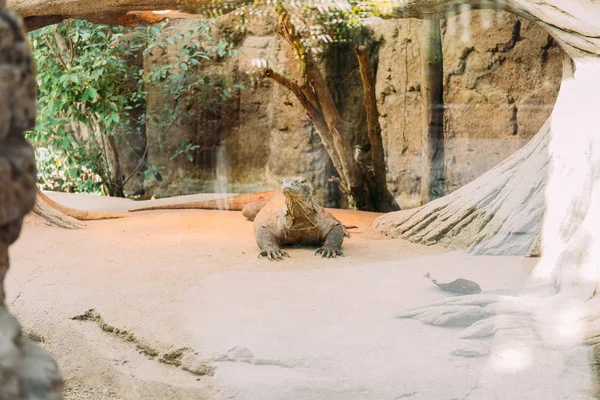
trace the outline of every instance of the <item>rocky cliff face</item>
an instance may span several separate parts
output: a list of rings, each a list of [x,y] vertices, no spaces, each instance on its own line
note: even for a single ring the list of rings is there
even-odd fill
[[[491,11],[474,12],[470,22],[471,38],[465,43],[461,39],[464,30],[456,17],[443,22],[443,37],[445,100],[446,170],[449,191],[453,191],[471,181],[497,164],[525,144],[539,129],[550,114],[558,92],[562,70],[560,50],[547,33],[531,22],[523,21],[510,14],[497,15]],[[405,208],[418,205],[418,190],[421,174],[421,115],[419,34],[421,30],[421,22],[416,20],[378,22],[371,25],[382,41],[377,79],[380,117],[388,157],[389,185]]]
[[[335,188],[327,181],[335,172],[317,134],[293,96],[277,85],[256,75],[252,65],[252,59],[265,58],[272,68],[292,79],[297,78],[297,65],[291,49],[272,34],[275,20],[264,16],[249,20],[246,31],[239,30],[239,16],[229,15],[219,19],[215,35],[228,35],[235,44],[239,54],[208,66],[207,72],[216,78],[226,77],[229,81],[245,85],[230,100],[215,107],[204,106],[196,110],[194,118],[177,122],[165,137],[169,144],[176,147],[182,138],[200,145],[192,163],[184,157],[169,162],[170,151],[151,144],[148,155],[150,163],[164,166],[163,181],[147,184],[147,191],[160,197],[204,191],[226,191],[245,192],[278,187],[281,177],[304,174],[315,184],[319,201],[330,206],[340,205]],[[446,113],[446,161],[448,189],[452,191],[474,179],[518,149],[534,135],[550,113],[557,94],[561,72],[560,49],[540,27],[510,15],[480,10],[472,13],[468,27],[458,24],[459,16],[443,22],[444,70]],[[380,120],[387,154],[388,183],[403,209],[417,205],[421,173],[420,85],[419,20],[390,21],[372,20],[369,25],[380,42],[377,73]],[[352,51],[331,51],[323,67],[348,128],[355,138],[364,137],[365,121],[360,79]],[[164,53],[146,61],[149,66],[163,62],[178,51],[175,44]],[[169,102],[156,91],[151,91],[149,105]],[[160,129],[148,126],[147,133],[149,144],[161,135]],[[184,30],[192,21],[176,22]]]
[[[210,65],[206,71],[216,79],[226,77],[230,83],[242,84],[244,88],[238,91],[225,103],[202,105],[195,110],[194,117],[176,123],[169,131],[165,139],[174,148],[183,139],[202,146],[194,154],[193,164],[183,156],[169,162],[171,151],[165,147],[151,146],[148,155],[149,163],[166,166],[163,172],[163,181],[147,184],[146,189],[159,196],[166,196],[202,192],[239,192],[258,191],[278,188],[283,177],[301,174],[312,180],[316,187],[319,201],[331,205],[327,179],[335,173],[328,156],[311,124],[298,104],[289,105],[292,96],[269,80],[260,77],[252,65],[252,60],[262,58],[269,60],[272,66],[292,79],[297,79],[297,70],[293,52],[273,36],[274,20],[267,18],[250,25],[243,35],[236,34],[239,30],[239,17],[229,15],[221,18],[215,29],[215,35],[234,32],[229,36],[236,44],[238,54],[221,62]],[[168,47],[165,53],[147,61],[149,65],[160,63],[178,51],[176,45]],[[169,101],[161,97],[160,92],[150,90],[149,107]],[[156,126],[148,126],[147,133],[149,143],[154,143],[162,133]],[[174,22],[181,31],[187,30],[194,21]]]

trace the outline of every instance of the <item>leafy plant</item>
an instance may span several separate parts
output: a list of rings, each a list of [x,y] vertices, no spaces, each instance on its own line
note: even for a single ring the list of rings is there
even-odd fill
[[[209,61],[217,61],[226,56],[233,56],[238,54],[231,44],[225,38],[215,39],[210,32],[214,20],[206,20],[205,24],[188,23],[187,35],[181,32],[175,32],[175,27],[164,23],[159,26],[147,28],[153,35],[146,49],[146,54],[153,58],[156,53],[166,50],[167,46],[177,44],[179,51],[170,64],[156,65],[151,70],[146,72],[146,81],[161,88],[163,96],[172,99],[172,103],[166,104],[162,109],[156,108],[147,110],[149,123],[157,124],[165,136],[173,125],[182,118],[189,117],[196,111],[196,107],[201,105],[210,107],[218,102],[229,99],[236,89],[241,89],[242,85],[234,85],[224,79],[216,79],[203,72],[203,68]],[[175,153],[171,160],[184,153],[189,154],[188,159],[192,155],[189,147],[187,152],[181,152],[180,149],[174,149]]]
[[[180,147],[170,158],[171,161],[180,155],[186,154],[185,155],[191,163],[193,160],[193,151],[196,149],[200,148],[200,146],[189,143],[186,144],[184,139],[180,139]]]
[[[238,87],[221,80],[216,81],[201,72],[203,63],[236,54],[231,44],[223,38],[216,40],[210,34],[210,21],[190,27],[188,34],[175,34],[172,26],[165,22],[149,27],[128,28],[97,25],[84,21],[67,21],[29,34],[38,70],[38,87],[39,91],[37,125],[27,136],[36,146],[39,175],[38,182],[43,188],[64,191],[102,193],[114,196],[124,196],[123,187],[135,172],[145,170],[146,179],[159,179],[163,167],[150,165],[144,160],[149,146],[163,146],[165,142],[162,136],[154,143],[147,143],[137,169],[128,176],[124,176],[117,149],[129,147],[127,135],[122,133],[139,130],[144,124],[157,124],[165,136],[172,125],[183,118],[189,117],[198,103],[210,104],[228,99]],[[180,51],[170,64],[155,66],[151,71],[145,71],[141,61],[144,55],[152,57],[154,52],[164,51],[168,45],[177,45]],[[162,96],[173,100],[161,109],[146,109],[147,85],[160,88]],[[172,159],[184,154],[192,162],[195,145],[182,143],[179,148],[174,148]],[[133,117],[133,109],[143,111],[139,117]]]
[[[38,70],[38,88],[39,92],[37,125],[28,135],[38,150],[38,165],[42,183],[52,178],[43,174],[50,168],[49,162],[56,165],[52,187],[70,191],[104,192],[111,195],[122,196],[123,177],[121,176],[115,138],[118,126],[137,122],[125,118],[131,109],[145,106],[145,92],[139,66],[130,62],[145,44],[140,36],[125,37],[126,28],[95,25],[82,21],[69,21],[31,33],[30,38]],[[41,157],[43,151],[52,157]]]

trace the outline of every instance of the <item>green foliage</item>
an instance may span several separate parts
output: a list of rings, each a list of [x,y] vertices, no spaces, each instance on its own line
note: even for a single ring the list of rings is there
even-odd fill
[[[368,34],[364,21],[371,14],[366,10],[364,2],[349,2],[347,8],[334,8],[327,10],[320,10],[310,3],[306,3],[299,7],[295,7],[294,14],[298,16],[301,22],[297,28],[301,34],[304,47],[312,49],[313,53],[322,53],[333,45],[346,44],[354,44],[361,43]]]
[[[112,178],[106,141],[113,136],[120,125],[128,125],[135,122],[125,118],[131,109],[145,106],[145,93],[139,66],[129,62],[145,45],[141,37],[125,38],[126,28],[95,25],[82,21],[69,21],[58,25],[45,28],[29,34],[38,70],[38,105],[37,126],[27,135],[36,147],[40,184],[47,188],[69,191],[108,193]]]
[[[128,138],[123,132],[135,132],[146,126],[152,125],[163,134],[143,149],[130,149],[146,154],[149,146],[167,147],[172,160],[184,159],[192,162],[198,145],[182,141],[170,149],[166,137],[173,125],[187,118],[191,118],[200,110],[228,99],[243,87],[221,77],[204,72],[208,64],[236,54],[233,45],[225,38],[214,39],[211,32],[213,19],[205,19],[202,24],[192,21],[186,31],[164,22],[148,27],[128,28],[97,25],[84,21],[67,21],[29,33],[38,70],[39,101],[37,126],[27,136],[35,145],[39,175],[38,183],[45,189],[123,195],[123,187],[131,176],[123,176],[115,149],[115,142],[121,149],[127,147]],[[374,13],[366,7],[371,3],[349,2],[350,7],[321,10],[312,2],[277,2],[274,7],[284,7],[292,16],[304,49],[319,55],[334,45],[360,43],[366,36],[365,19]],[[179,51],[168,65],[157,65],[145,71],[141,59],[158,57],[174,45]],[[160,108],[148,109],[146,102],[148,86],[159,89],[166,100]],[[150,165],[144,160],[137,170],[145,172],[146,179],[160,179],[164,166]],[[273,2],[266,10],[273,12]],[[257,1],[256,7],[266,8]]]
[[[190,29],[186,34],[175,34],[172,27],[165,22],[151,27],[128,28],[97,25],[84,21],[69,21],[33,32],[29,36],[37,65],[39,90],[37,124],[27,137],[35,145],[39,175],[38,182],[43,188],[55,190],[100,193],[123,196],[123,187],[129,178],[122,175],[115,143],[121,143],[120,148],[127,147],[127,132],[138,131],[145,124],[156,123],[168,133],[168,127],[182,118],[189,117],[195,106],[202,102],[214,103],[230,97],[236,88],[221,80],[216,82],[202,73],[202,64],[236,53],[225,39],[215,40],[210,34],[210,21]],[[145,71],[142,64],[143,55],[151,56],[175,44],[181,49],[171,64],[157,66],[150,71]],[[163,97],[175,100],[160,109],[149,110],[146,106],[147,85],[161,87]],[[182,143],[179,148],[174,149],[173,159],[181,155],[193,162],[194,145]],[[147,179],[159,179],[162,166],[140,165],[146,172]],[[133,118],[132,110],[143,110],[140,116]],[[158,138],[160,147],[164,138]]]
[[[172,103],[167,104],[161,109],[157,108],[147,110],[148,116],[148,123],[156,124],[162,131],[165,136],[173,124],[183,118],[190,117],[196,111],[198,105],[211,106],[232,96],[234,90],[242,87],[222,79],[214,79],[202,71],[207,62],[213,60],[217,61],[224,57],[237,55],[233,45],[224,38],[217,40],[211,36],[211,26],[213,21],[208,20],[206,24],[199,25],[188,23],[186,33],[182,33],[180,27],[176,33],[174,26],[164,23],[147,29],[152,35],[152,39],[149,43],[146,52],[151,57],[160,52],[165,50],[167,46],[177,43],[179,51],[171,64],[155,65],[151,71],[147,71],[146,80],[154,85],[159,85],[164,96],[173,99]],[[183,154],[193,162],[191,151],[197,147],[182,144],[179,149],[174,149],[172,160]],[[186,150],[182,151],[183,146]]]

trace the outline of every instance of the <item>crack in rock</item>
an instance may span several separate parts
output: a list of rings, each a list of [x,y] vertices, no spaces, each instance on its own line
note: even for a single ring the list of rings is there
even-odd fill
[[[462,76],[466,74],[467,61],[468,57],[475,51],[475,47],[471,46],[464,49],[462,53],[459,57],[459,61],[458,65],[454,70],[450,71],[446,77],[445,90],[447,90],[450,86],[450,82],[452,77],[457,76]]]
[[[127,343],[133,344],[138,353],[153,361],[168,365],[174,366],[192,374],[200,376],[208,375],[213,376],[216,368],[200,360],[197,353],[192,349],[187,347],[179,348],[169,352],[160,352],[142,341],[131,332],[113,326],[106,323],[100,314],[93,309],[91,309],[82,314],[70,318],[76,321],[84,321],[96,323],[102,331]]]

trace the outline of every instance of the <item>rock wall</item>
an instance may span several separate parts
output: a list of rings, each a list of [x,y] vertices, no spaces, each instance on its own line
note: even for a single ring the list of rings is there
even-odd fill
[[[329,194],[327,178],[336,173],[331,162],[316,133],[299,105],[285,105],[293,97],[269,80],[258,76],[252,66],[252,59],[264,58],[270,61],[273,68],[294,79],[298,74],[293,52],[272,35],[274,20],[270,18],[254,21],[243,34],[236,34],[240,29],[238,16],[226,15],[220,19],[213,34],[217,36],[229,33],[237,48],[238,54],[222,62],[209,65],[203,72],[215,79],[227,78],[229,82],[243,85],[244,89],[238,91],[225,103],[203,105],[194,110],[193,117],[175,123],[166,136],[166,143],[172,147],[150,146],[147,160],[152,164],[164,166],[162,182],[154,181],[146,185],[147,191],[160,197],[201,192],[246,192],[268,190],[279,187],[282,177],[301,174],[312,181],[316,188],[317,196],[321,203],[334,205],[335,197]],[[183,156],[169,162],[173,147],[177,147],[181,139],[201,145],[194,153],[193,163]],[[148,68],[163,62],[180,50],[176,45],[171,45],[163,53],[147,60]],[[169,100],[162,98],[158,90],[151,90],[147,105],[151,107]],[[153,144],[162,132],[157,126],[147,125],[148,142]],[[187,31],[194,21],[173,22],[179,32]]]
[[[443,22],[444,84],[446,152],[446,167],[448,191],[453,191],[478,177],[528,142],[537,132],[551,112],[559,89],[562,72],[561,50],[545,31],[535,24],[505,13],[497,14],[493,11],[476,11],[470,21],[470,39],[463,42],[463,34],[469,31],[460,25],[458,16]],[[414,20],[376,22],[371,25],[382,42],[377,79],[380,117],[387,155],[389,185],[403,209],[419,205],[418,191],[421,174],[421,97],[420,93],[421,69],[419,45],[420,21]]]
[[[207,191],[225,191],[244,192],[278,187],[281,178],[291,175],[306,174],[317,189],[319,201],[330,206],[340,205],[338,193],[327,180],[335,171],[313,128],[296,100],[279,86],[257,76],[252,66],[252,59],[265,58],[272,68],[292,79],[297,78],[297,65],[290,47],[272,35],[275,20],[268,16],[249,20],[244,31],[239,30],[239,16],[227,15],[218,20],[215,35],[228,35],[238,49],[238,55],[210,65],[206,71],[216,77],[227,77],[230,82],[243,84],[245,88],[236,93],[232,99],[214,111],[198,110],[194,119],[177,123],[168,131],[167,142],[176,146],[182,138],[202,145],[191,164],[184,156],[171,162],[169,150],[151,146],[148,156],[150,163],[164,166],[163,181],[147,185],[148,191],[159,197]],[[446,113],[446,161],[448,190],[452,191],[476,178],[525,144],[538,130],[550,113],[558,91],[562,66],[558,47],[541,28],[508,14],[474,10],[467,26],[459,25],[459,16],[443,22],[444,70]],[[377,83],[380,116],[387,156],[389,186],[403,209],[418,205],[421,170],[420,87],[421,73],[419,42],[421,24],[416,20],[386,21],[372,19],[369,23],[379,44]],[[352,49],[329,52],[323,67],[349,132],[359,141],[365,138],[365,115],[362,99],[362,88]],[[168,48],[166,53],[146,62],[151,65],[163,62],[177,52],[176,45]],[[149,105],[169,102],[155,91],[151,91]],[[162,133],[148,126],[147,132],[149,143]],[[192,22],[174,22],[184,30]]]
[[[33,209],[36,196],[36,171],[33,148],[24,138],[24,131],[32,128],[35,124],[36,97],[35,69],[31,52],[22,27],[22,20],[14,13],[4,9],[4,0],[0,0],[0,345],[2,361],[0,365],[0,398],[17,400],[34,399],[46,400],[62,398],[62,381],[57,364],[48,353],[35,343],[22,335],[19,322],[8,311],[5,304],[4,280],[9,267],[8,247],[19,238],[24,216]]]

